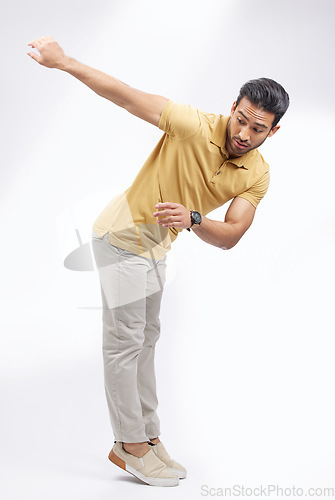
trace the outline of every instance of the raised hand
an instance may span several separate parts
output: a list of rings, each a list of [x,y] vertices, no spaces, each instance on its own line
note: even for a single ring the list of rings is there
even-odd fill
[[[27,45],[37,49],[41,55],[38,55],[33,52],[26,52],[29,56],[40,64],[46,67],[53,68],[61,69],[64,67],[65,63],[67,57],[62,49],[56,40],[49,36],[45,37],[37,38],[27,44]]]

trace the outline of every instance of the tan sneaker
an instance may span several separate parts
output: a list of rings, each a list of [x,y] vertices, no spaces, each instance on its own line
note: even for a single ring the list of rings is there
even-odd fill
[[[149,445],[151,445],[153,450],[156,454],[159,459],[174,473],[178,475],[179,479],[181,479],[186,478],[187,472],[185,468],[180,464],[170,457],[161,441],[156,444],[154,444],[149,441]]]
[[[158,457],[151,448],[143,457],[137,457],[127,452],[123,447],[122,442],[115,442],[113,447],[108,456],[109,460],[121,468],[130,473],[148,485],[157,486],[175,486],[179,484],[179,479],[177,474],[173,473]]]

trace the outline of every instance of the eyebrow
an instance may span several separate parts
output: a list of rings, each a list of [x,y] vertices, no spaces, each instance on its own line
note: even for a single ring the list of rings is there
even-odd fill
[[[256,126],[261,127],[265,129],[269,129],[268,128],[266,125],[258,123],[255,123],[255,125],[258,125]],[[240,113],[248,122],[249,120],[244,114],[242,111],[238,110],[239,114]]]

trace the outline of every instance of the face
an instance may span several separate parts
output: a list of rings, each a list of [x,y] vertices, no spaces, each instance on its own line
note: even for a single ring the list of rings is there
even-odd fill
[[[251,103],[246,97],[243,97],[238,105],[234,102],[231,111],[229,122],[227,128],[226,148],[231,158],[236,158],[258,147],[264,142],[267,137],[271,137],[280,127],[278,124],[275,128],[271,128],[275,115],[272,113],[265,111]]]

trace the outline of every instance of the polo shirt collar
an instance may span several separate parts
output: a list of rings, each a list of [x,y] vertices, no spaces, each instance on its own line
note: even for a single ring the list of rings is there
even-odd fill
[[[225,147],[226,137],[227,131],[227,127],[230,116],[223,116],[221,115],[216,125],[210,138],[210,142],[214,144],[221,150],[221,154],[226,155],[227,157],[228,153]],[[253,158],[255,150],[253,150],[237,158],[229,158],[229,162],[235,165],[240,168],[244,168],[247,169],[252,166]]]

